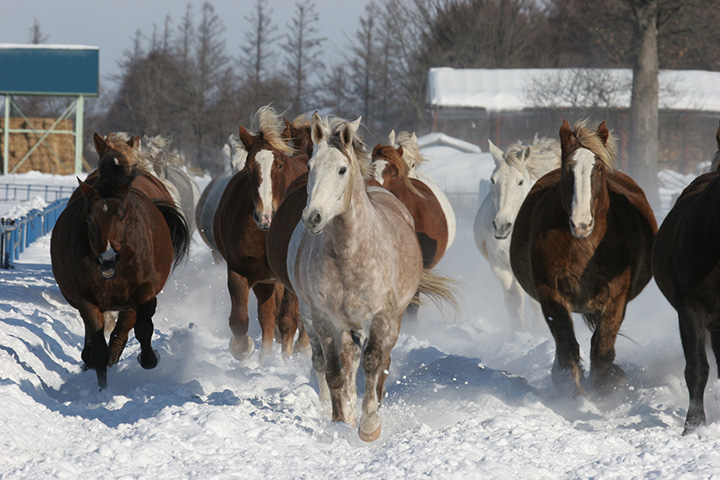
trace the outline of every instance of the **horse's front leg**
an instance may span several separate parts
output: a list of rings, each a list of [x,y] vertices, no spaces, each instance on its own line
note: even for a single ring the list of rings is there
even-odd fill
[[[553,383],[557,389],[568,394],[572,397],[587,395],[582,385],[584,375],[580,363],[579,347],[574,332],[573,322],[569,308],[558,300],[552,299],[543,299],[542,292],[539,292],[543,314],[555,341],[556,347],[556,353],[552,371],[552,377]]]
[[[275,298],[275,284],[256,283],[253,287],[253,291],[257,299],[258,317],[262,334],[262,345],[260,355],[261,360],[272,354],[273,348],[274,332],[277,308]]]
[[[139,306],[137,310],[137,319],[134,329],[135,335],[141,347],[141,351],[138,357],[139,364],[145,369],[151,369],[156,367],[159,361],[159,354],[151,347],[151,341],[154,330],[152,318],[155,313],[157,304],[156,298],[153,299]]]
[[[347,415],[347,381],[346,370],[341,353],[344,340],[342,331],[338,331],[330,320],[313,318],[313,325],[318,335],[324,357],[325,375],[325,379],[330,395],[330,399],[332,410],[332,422],[354,422],[354,416]]]
[[[231,300],[231,312],[229,318],[229,324],[233,337],[230,342],[230,350],[233,356],[239,360],[243,360],[250,356],[254,350],[254,343],[252,339],[247,336],[249,320],[248,309],[249,287],[247,279],[238,273],[234,271],[228,265],[228,288]]]
[[[596,326],[591,339],[591,366],[590,377],[592,385],[597,392],[604,395],[611,393],[625,383],[626,374],[619,366],[614,363],[615,355],[615,343],[625,312],[625,303],[605,311],[603,315],[599,313],[585,315],[588,323]]]
[[[373,319],[368,341],[363,353],[362,363],[366,379],[365,390],[362,403],[362,414],[358,431],[359,436],[362,440],[370,442],[375,440],[379,437],[381,430],[381,418],[378,412],[380,401],[384,393],[384,385],[388,372],[390,361],[390,353],[398,338],[400,326],[400,317],[395,318],[380,314]]]
[[[136,325],[136,312],[131,310],[123,310],[125,311],[120,311],[114,328],[110,335],[109,350],[109,357],[108,366],[114,365],[118,362],[127,342],[129,331]]]
[[[104,318],[98,307],[88,302],[84,302],[79,305],[79,312],[83,320],[85,328],[85,342],[81,357],[87,368],[96,369],[97,383],[100,390],[107,388],[107,371],[109,352],[104,333]]]

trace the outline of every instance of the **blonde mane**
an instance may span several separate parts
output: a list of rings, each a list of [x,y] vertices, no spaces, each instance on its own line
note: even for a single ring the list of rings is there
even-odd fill
[[[128,162],[128,166],[135,166],[141,170],[148,172],[150,171],[150,167],[146,161],[141,140],[139,148],[135,148],[128,143],[136,136],[134,136],[126,132],[111,132],[105,137],[105,141],[110,149],[122,154]]]
[[[251,123],[256,131],[262,133],[264,141],[269,145],[279,151],[287,155],[292,155],[294,151],[293,147],[287,144],[282,137],[282,133],[285,128],[284,122],[281,116],[271,106],[267,105],[260,108],[255,113],[251,119]]]
[[[578,143],[583,147],[593,152],[603,163],[609,170],[614,170],[615,161],[618,155],[616,136],[610,134],[606,143],[604,144],[595,131],[586,126],[588,120],[582,120],[575,123],[575,130],[574,134]]]
[[[403,158],[410,167],[417,167],[427,162],[427,160],[420,152],[419,146],[417,141],[417,137],[414,132],[403,131],[395,136],[395,144],[403,147]]]

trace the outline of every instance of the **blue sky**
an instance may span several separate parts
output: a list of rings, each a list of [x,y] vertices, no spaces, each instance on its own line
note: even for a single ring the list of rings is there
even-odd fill
[[[36,18],[48,43],[57,44],[75,44],[99,47],[101,86],[108,83],[107,75],[115,73],[118,59],[122,58],[122,52],[131,48],[135,33],[138,29],[148,36],[152,33],[154,23],[161,31],[167,14],[171,15],[174,25],[178,24],[188,2],[163,0],[125,0],[118,2],[83,0],[62,1],[54,0],[0,0],[0,43],[29,43],[30,30]],[[368,0],[349,2],[337,0],[313,0],[320,17],[319,27],[321,36],[329,39],[325,44],[326,53],[338,59],[340,49],[349,47],[348,37],[354,36]],[[240,46],[245,40],[244,32],[248,27],[247,17],[255,5],[255,0],[210,0],[224,24],[227,53],[236,59],[239,54]],[[266,0],[272,10],[275,25],[280,33],[286,28],[295,9],[296,0]],[[192,2],[197,19],[202,1]]]

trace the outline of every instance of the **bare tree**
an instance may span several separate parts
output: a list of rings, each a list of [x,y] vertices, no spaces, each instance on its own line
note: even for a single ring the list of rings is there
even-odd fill
[[[35,44],[42,44],[47,42],[48,36],[43,35],[39,22],[35,17],[33,25],[30,29],[30,43]]]
[[[318,36],[319,31],[317,25],[319,21],[319,16],[315,9],[315,4],[310,0],[306,0],[302,3],[295,3],[295,14],[288,26],[288,32],[285,36],[285,41],[282,45],[286,55],[284,63],[289,76],[292,89],[291,111],[293,115],[303,113],[314,103],[317,96],[312,90],[311,78],[318,78],[322,73],[323,64],[321,60],[322,44],[326,39]]]
[[[274,67],[274,53],[272,45],[278,38],[271,36],[275,28],[271,17],[272,9],[268,9],[267,3],[263,0],[256,0],[255,5],[251,13],[245,18],[251,27],[245,32],[246,44],[241,46],[240,64],[246,85],[244,89],[250,104],[259,106],[265,96],[266,89],[262,88],[264,81]]]

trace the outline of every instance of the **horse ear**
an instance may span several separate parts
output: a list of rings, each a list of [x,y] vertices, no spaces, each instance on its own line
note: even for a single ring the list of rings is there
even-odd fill
[[[568,121],[564,119],[561,127],[559,133],[561,144],[562,149],[565,150],[572,146],[573,140],[572,136],[573,134],[570,128]]]
[[[352,122],[349,122],[348,124],[352,129],[352,133],[354,133],[358,130],[361,123],[362,117],[362,115]]]
[[[109,149],[107,143],[103,137],[96,132],[95,132],[93,136],[94,145],[97,153],[102,158]]]
[[[393,128],[388,136],[388,143],[392,146],[394,146],[396,139],[396,134],[394,129]]]
[[[413,143],[417,144],[417,137],[415,132],[413,132],[410,138],[412,142],[415,142]]]
[[[602,121],[598,128],[597,132],[596,132],[598,136],[601,140],[603,144],[606,144],[609,137],[609,132],[605,121]]]
[[[313,114],[311,121],[311,138],[315,146],[322,142],[327,140],[326,134],[322,119],[316,110]]]
[[[398,146],[397,149],[396,149],[401,158],[402,158],[404,150],[402,146]]]
[[[141,146],[141,136],[135,136],[128,140],[127,144],[133,148],[137,150],[139,150]]]
[[[523,151],[523,162],[526,163],[527,163],[531,155],[531,146],[527,146]]]
[[[98,194],[97,190],[96,190],[89,184],[84,182],[77,177],[76,177],[78,181],[79,185],[79,187],[84,198],[89,199]]]
[[[251,149],[253,142],[253,136],[241,125],[239,125],[239,132],[238,136],[242,144],[244,145],[245,149],[249,151]]]
[[[340,138],[345,148],[348,150],[352,147],[353,136],[356,131],[359,124],[359,119],[354,122],[345,122],[341,130],[340,134]]]
[[[489,139],[488,138],[488,143],[490,152],[495,160],[496,164],[498,164],[502,161],[503,157],[503,152]]]

